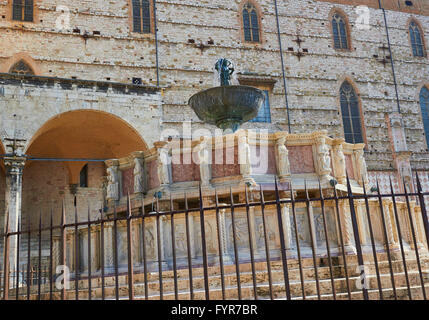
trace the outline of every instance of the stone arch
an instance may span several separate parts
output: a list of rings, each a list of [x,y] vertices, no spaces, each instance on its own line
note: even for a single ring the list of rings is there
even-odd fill
[[[10,71],[13,67],[14,66],[20,62],[22,62],[29,66],[33,72],[34,75],[41,75],[42,73],[40,68],[38,64],[29,54],[24,52],[19,52],[21,53],[17,53],[12,56],[4,63],[0,66],[0,71],[3,73],[9,73]]]
[[[44,123],[29,142],[24,153],[29,157],[23,175],[23,218],[33,214],[38,211],[44,215],[49,214],[51,206],[55,207],[57,223],[59,218],[58,211],[64,198],[66,205],[67,219],[74,219],[72,207],[74,195],[78,197],[80,219],[86,219],[88,203],[93,211],[98,212],[104,200],[103,189],[106,174],[103,161],[61,161],[61,159],[95,159],[102,160],[125,157],[134,151],[143,151],[147,149],[147,145],[135,129],[122,119],[109,113],[96,110],[76,110],[66,112],[55,116]],[[88,188],[79,188],[80,169],[88,163]],[[56,161],[40,161],[48,158]]]

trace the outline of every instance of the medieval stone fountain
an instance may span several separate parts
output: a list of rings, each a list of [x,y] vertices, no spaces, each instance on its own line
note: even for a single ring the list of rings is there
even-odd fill
[[[223,130],[231,129],[234,133],[241,124],[251,120],[256,117],[260,108],[263,104],[265,100],[265,96],[262,90],[253,87],[240,85],[231,85],[231,77],[234,72],[234,68],[229,60],[222,58],[216,63],[215,68],[219,76],[220,86],[201,91],[194,95],[189,100],[189,105],[197,115],[199,119],[209,124],[215,125]]]

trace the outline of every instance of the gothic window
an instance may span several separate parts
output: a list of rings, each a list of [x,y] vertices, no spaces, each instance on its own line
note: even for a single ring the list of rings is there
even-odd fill
[[[140,33],[151,33],[151,21],[150,4],[150,0],[132,0],[133,16],[133,31]]]
[[[31,22],[33,21],[33,16],[34,10],[33,5],[33,0],[13,0],[12,17],[13,20]]]
[[[264,105],[261,107],[258,113],[257,117],[250,121],[251,122],[260,122],[271,123],[270,105],[269,100],[269,92],[266,90],[264,90],[265,95],[266,97]]]
[[[340,96],[341,108],[344,131],[345,138],[346,142],[351,143],[362,143],[364,142],[363,138],[361,118],[358,97],[353,87],[350,83],[346,81],[341,87],[340,92]]]
[[[429,148],[429,90],[427,87],[423,87],[420,93],[420,104],[422,115],[427,144]]]
[[[82,169],[80,172],[80,181],[79,186],[82,188],[87,188],[88,186],[88,164],[86,164]]]
[[[250,3],[246,3],[248,4],[245,4],[242,13],[243,23],[244,37],[245,41],[252,42],[260,42],[260,31],[258,14],[256,10],[255,6]]]
[[[34,75],[34,72],[30,66],[22,60],[21,60],[16,63],[10,68],[9,73],[24,75]]]
[[[421,30],[415,21],[412,21],[409,26],[409,31],[413,54],[416,57],[424,57],[425,55],[425,51],[424,47],[423,38],[422,39],[423,34]]]
[[[332,23],[334,42],[335,49],[349,49],[348,37],[347,32],[347,28],[346,21],[344,17],[337,13],[333,15],[332,22]]]

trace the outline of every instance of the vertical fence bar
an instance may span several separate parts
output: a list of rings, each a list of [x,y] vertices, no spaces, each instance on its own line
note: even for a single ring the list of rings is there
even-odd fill
[[[142,209],[141,213],[142,225],[142,244],[144,271],[144,282],[145,296],[145,300],[148,300],[148,292],[147,267],[146,248],[145,229],[145,208],[143,194],[141,197],[141,205]]]
[[[207,254],[206,240],[205,223],[205,221],[203,205],[202,190],[201,183],[199,186],[199,191],[200,215],[200,219],[202,247],[203,259],[204,277],[205,299],[208,300],[210,299],[209,292],[208,269]]]
[[[379,205],[383,231],[384,239],[386,246],[386,251],[388,259],[389,267],[391,278],[392,288],[395,300],[397,300],[396,288],[393,269],[392,261],[390,251],[389,243],[385,218],[381,194],[380,193],[380,189],[378,179],[377,180],[377,193]]]
[[[253,240],[251,227],[250,220],[250,211],[249,207],[248,190],[247,185],[245,185],[245,192],[246,210],[247,222],[248,230],[249,238],[248,236],[249,241],[249,245],[251,264],[252,275],[253,287],[253,293],[256,301],[258,299],[257,294],[257,290],[256,273],[255,268],[254,253]]]
[[[307,183],[305,179],[305,185],[306,205],[306,209],[309,227],[310,237],[311,246],[312,250],[312,256],[314,269],[316,285],[317,295],[319,300],[321,300],[321,296],[319,279],[317,262],[316,253],[317,255],[316,250],[315,243],[316,239],[314,239],[313,221],[312,217],[310,213],[310,205],[311,205],[309,196],[307,188]]]
[[[352,189],[350,183],[349,177],[347,175],[347,182],[348,196],[351,216],[352,224],[354,235],[355,243],[357,254],[358,261],[359,265],[363,272],[363,276],[366,277],[364,267],[364,263],[362,251],[358,225],[356,213],[354,205],[353,194]],[[369,300],[368,291],[364,284],[362,287],[362,291],[364,299],[365,300]]]
[[[223,248],[223,242],[220,229],[221,222],[220,219],[220,214],[219,203],[217,191],[215,188],[216,213],[217,234],[218,247],[219,251],[220,272],[221,274],[221,281],[222,299],[225,300],[225,283],[224,266],[223,253],[224,255]]]
[[[157,241],[157,245],[158,265],[158,273],[160,300],[163,300],[163,278],[162,273],[163,275],[162,264],[162,255],[160,233],[160,217],[159,210],[158,197],[156,201],[157,202],[156,211],[156,215]]]
[[[118,262],[118,238],[117,217],[117,213],[116,204],[114,204],[114,237],[113,241],[114,245],[113,252],[114,250],[114,263],[115,283],[115,296],[116,300],[119,300],[119,283]]]
[[[286,294],[287,299],[290,300],[291,298],[289,278],[287,262],[287,254],[285,246],[285,238],[283,224],[281,209],[280,202],[280,195],[279,193],[277,179],[275,179],[275,186],[276,200],[277,214],[279,231],[281,251],[281,255],[283,268],[284,279]]]
[[[65,269],[66,266],[66,231],[65,227],[66,221],[65,204],[63,199],[62,204],[61,227],[61,262],[60,262]],[[66,286],[69,279],[64,278],[64,282],[62,286],[61,295],[61,300],[65,300],[66,298]]]
[[[38,242],[38,270],[37,272],[38,276],[38,300],[42,299],[41,298],[41,275],[42,249],[42,213],[40,210],[39,219],[39,223]]]
[[[187,195],[185,192],[185,220],[186,234],[187,248],[188,268],[189,277],[190,295],[190,299],[193,300],[194,298],[193,286],[193,282],[192,267],[193,267],[192,263],[191,244],[190,240],[189,215],[189,211]]]
[[[4,262],[3,266],[4,266],[3,270],[4,274],[3,291],[3,299],[8,301],[9,297],[9,271],[10,267],[9,262],[10,264],[9,257],[9,235],[10,231],[9,224],[9,214],[7,213],[5,233],[4,248]]]
[[[272,280],[271,263],[270,251],[269,242],[267,235],[266,225],[265,214],[265,204],[264,197],[262,189],[262,187],[260,184],[260,193],[261,209],[262,221],[263,225],[264,241],[266,256],[266,260],[268,275],[269,286],[270,292],[270,299],[272,300],[274,299],[273,288]]]
[[[365,201],[366,212],[368,223],[368,227],[370,232],[370,236],[372,249],[373,256],[376,273],[379,295],[380,300],[383,300],[383,292],[380,274],[378,263],[377,253],[375,243],[374,237],[373,226],[370,212],[369,207],[368,195],[367,195],[365,183],[363,181],[363,189]],[[364,181],[364,179],[361,180]]]
[[[238,300],[242,300],[241,284],[239,262],[239,258],[236,239],[236,228],[235,223],[234,206],[234,202],[233,197],[232,190],[230,187],[230,198],[231,204],[230,202],[231,216],[231,220],[233,235],[234,259],[235,257],[236,278],[237,282]]]
[[[27,231],[28,235],[27,242],[27,300],[30,300],[31,288],[30,278],[31,262],[31,242],[30,244],[31,236],[31,214],[29,214],[28,217],[28,222]]]
[[[298,226],[296,218],[296,208],[294,191],[293,186],[291,181],[290,185],[291,191],[290,190],[291,198],[291,202],[293,221],[295,233],[295,238],[297,250],[298,266],[299,266],[300,280],[302,295],[304,301],[306,299],[305,286],[305,281],[302,263],[301,252],[299,241],[298,230]]]
[[[20,233],[21,227],[19,223],[18,224],[18,232],[16,236],[17,236],[17,252],[16,263],[15,278],[15,287],[16,299],[18,302],[19,298],[19,275],[20,269],[19,265],[20,257],[20,241],[21,231]]]
[[[50,243],[49,262],[49,300],[53,300],[53,211],[51,207],[50,216],[50,230],[49,228],[50,234]]]
[[[409,278],[406,260],[403,243],[402,235],[397,208],[396,199],[393,188],[392,182],[390,176],[389,177],[390,187],[391,191],[394,213],[398,235],[400,247],[403,264],[404,272],[406,281],[407,289],[409,295],[409,299],[412,300],[412,296]]]
[[[320,180],[318,181],[319,185],[319,190],[321,202],[321,209],[322,213],[323,225],[325,235],[326,249],[327,247],[328,262],[330,274],[331,282],[332,289],[333,299],[336,300],[336,296],[335,281],[333,271],[332,261],[329,243],[329,237],[327,227],[326,219],[325,206],[325,202],[322,189],[321,186]]]
[[[421,264],[420,260],[420,256],[417,242],[416,238],[416,234],[414,226],[414,222],[411,211],[409,197],[405,181],[403,178],[403,183],[404,189],[407,208],[408,215],[410,223],[410,226],[412,234],[413,242],[415,250],[416,258],[419,274],[421,284],[422,288],[422,292],[424,300],[427,300],[426,294],[425,283],[423,276]]]
[[[88,202],[88,229],[87,234],[88,240],[87,238],[88,254],[88,300],[91,300],[92,298],[92,285],[91,262],[91,225],[90,206]]]
[[[101,217],[100,226],[100,254],[101,274],[101,288],[102,300],[105,300],[105,255],[104,248],[105,250],[104,235],[104,208],[103,203],[100,210],[100,219]]]
[[[132,210],[130,196],[128,192],[127,197],[127,246],[128,268],[128,286],[129,300],[134,300],[134,276],[133,255],[133,248],[132,241],[133,237],[132,222]]]
[[[174,288],[175,300],[178,300],[178,290],[177,275],[176,254],[175,232],[174,218],[174,214],[173,211],[174,209],[172,197],[171,192],[170,194],[170,208],[171,228],[172,249],[173,261],[173,272],[174,280],[173,278],[174,284]]]
[[[429,223],[428,216],[426,208],[426,204],[420,180],[417,171],[416,173],[416,177],[418,194],[419,202],[421,209],[422,218],[426,237],[427,245],[429,248]]]
[[[77,202],[77,198],[78,197],[74,196],[74,204],[75,224],[75,228],[74,226],[75,234],[75,239],[74,237],[75,243],[75,252],[74,256],[75,260],[75,300],[79,300],[79,276],[78,278],[79,270],[79,246],[78,223]]]

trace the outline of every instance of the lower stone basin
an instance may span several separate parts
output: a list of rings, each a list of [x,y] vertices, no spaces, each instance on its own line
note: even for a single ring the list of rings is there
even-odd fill
[[[216,126],[224,130],[229,129],[236,131],[240,125],[256,117],[260,108],[263,104],[265,100],[265,96],[262,90],[253,87],[252,86],[224,86],[211,88],[200,92],[192,96],[189,100],[189,104],[197,115],[199,119],[205,122]]]

